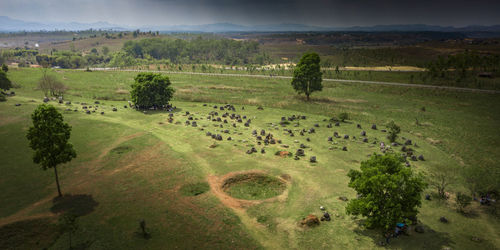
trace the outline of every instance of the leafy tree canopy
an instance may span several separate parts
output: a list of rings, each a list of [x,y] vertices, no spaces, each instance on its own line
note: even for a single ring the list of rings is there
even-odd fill
[[[421,175],[414,175],[411,168],[403,166],[401,158],[394,154],[378,155],[374,154],[370,159],[361,163],[361,171],[355,170],[350,170],[347,176],[351,179],[348,185],[357,191],[359,197],[348,202],[346,209],[348,214],[366,216],[366,225],[370,228],[379,228],[387,230],[391,229],[399,222],[407,222],[412,219],[415,219],[418,212],[417,208],[421,206],[421,193],[426,186]]]
[[[12,87],[12,83],[11,82],[8,78],[5,72],[4,71],[0,71],[0,89],[4,90],[8,90]]]
[[[27,138],[30,142],[30,147],[35,151],[33,157],[34,163],[41,165],[42,169],[54,168],[59,195],[62,196],[59,185],[56,166],[63,163],[69,162],[71,159],[76,157],[76,153],[72,145],[68,141],[70,137],[71,127],[63,121],[63,116],[51,105],[42,104],[33,112],[32,116],[33,126],[29,128]]]
[[[300,94],[304,93],[309,101],[311,93],[322,90],[322,73],[320,69],[320,56],[316,53],[308,53],[303,55],[300,61],[297,65],[293,73],[293,78],[291,83],[295,91]]]
[[[157,73],[139,73],[135,78],[135,82],[131,85],[132,89],[131,94],[131,99],[139,108],[144,109],[153,107],[160,108],[168,104],[172,97],[175,91],[171,86],[171,82],[167,76]]]

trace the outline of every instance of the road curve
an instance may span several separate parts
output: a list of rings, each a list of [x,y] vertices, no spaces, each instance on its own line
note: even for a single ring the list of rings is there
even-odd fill
[[[334,79],[324,78],[323,81],[330,82],[355,83],[383,85],[391,86],[410,87],[423,88],[438,89],[458,91],[475,92],[481,93],[500,94],[500,90],[492,90],[480,89],[468,88],[445,86],[430,85],[418,84],[414,84],[391,82],[372,81],[360,80],[356,80]],[[284,76],[262,75],[239,74],[223,73],[213,73],[191,72],[166,71],[148,70],[119,69],[119,68],[90,68],[90,70],[97,71],[113,71],[136,72],[149,72],[171,74],[203,75],[210,76],[217,76],[240,77],[269,78],[286,79],[292,79],[292,76]]]

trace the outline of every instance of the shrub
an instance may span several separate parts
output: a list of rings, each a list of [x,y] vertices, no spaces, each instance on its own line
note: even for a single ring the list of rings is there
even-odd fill
[[[344,121],[349,119],[349,114],[345,112],[339,114],[339,118],[343,123]]]
[[[391,141],[389,142],[395,142],[396,139],[401,130],[400,131],[400,127],[397,125],[396,125],[394,121],[391,121],[387,126],[387,127],[389,130],[388,134],[389,133],[387,138]]]
[[[472,199],[471,197],[465,194],[459,192],[456,196],[456,204],[458,212],[459,212],[463,213],[465,208],[471,203]]]

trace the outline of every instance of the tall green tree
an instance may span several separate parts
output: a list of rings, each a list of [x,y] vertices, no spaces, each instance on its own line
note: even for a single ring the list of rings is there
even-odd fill
[[[300,94],[305,94],[308,101],[310,96],[313,92],[322,90],[322,73],[320,69],[320,56],[316,53],[307,53],[302,56],[300,61],[297,65],[293,73],[293,78],[291,83],[295,91]]]
[[[403,166],[402,159],[395,154],[378,155],[374,154],[369,160],[362,162],[360,170],[350,170],[347,176],[351,178],[348,186],[356,190],[358,194],[357,198],[350,200],[346,208],[347,214],[366,216],[366,224],[368,228],[378,228],[386,230],[390,230],[399,222],[407,222],[415,218],[418,212],[417,208],[421,206],[421,194],[426,186],[421,175],[416,175],[412,172],[411,168]]]
[[[135,82],[130,86],[132,87],[131,94],[131,98],[135,105],[136,105],[141,109],[145,109],[153,107],[160,108],[165,105],[167,105],[173,96],[175,90],[170,86],[171,82],[167,76],[157,73],[140,73],[134,78]]]
[[[8,90],[12,87],[12,83],[11,82],[8,78],[6,73],[4,71],[0,71],[0,89],[5,91]]]
[[[58,112],[54,106],[43,104],[37,107],[31,116],[33,124],[34,125],[28,129],[27,138],[30,142],[30,147],[35,151],[33,157],[33,162],[41,165],[42,169],[46,170],[50,168],[54,168],[55,177],[59,196],[62,196],[58,176],[57,165],[68,162],[77,156],[72,144],[67,141],[70,139],[71,127],[63,121],[63,116]]]

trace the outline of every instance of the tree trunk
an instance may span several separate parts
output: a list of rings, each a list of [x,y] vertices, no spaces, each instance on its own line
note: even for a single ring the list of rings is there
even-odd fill
[[[55,175],[57,187],[59,197],[63,196],[62,195],[60,188],[60,184],[59,183],[57,169],[55,165],[54,167]]]

